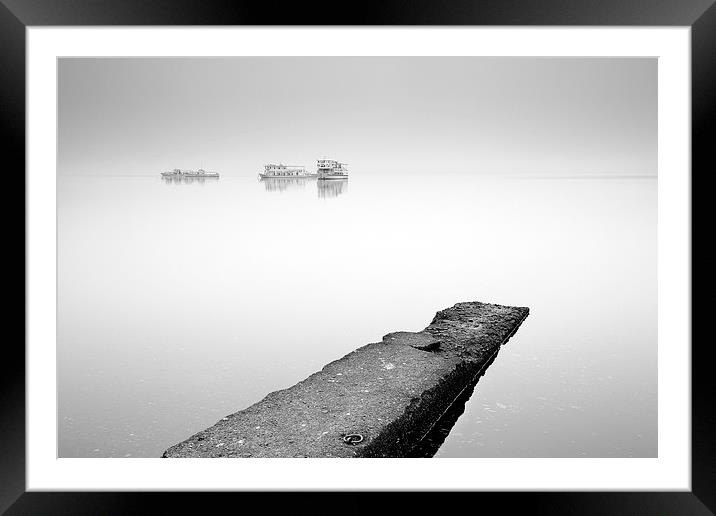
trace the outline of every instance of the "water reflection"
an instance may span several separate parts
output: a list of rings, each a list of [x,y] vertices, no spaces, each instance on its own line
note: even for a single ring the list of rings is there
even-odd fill
[[[300,177],[277,177],[275,178],[260,178],[259,181],[263,183],[266,191],[277,192],[283,192],[290,189],[304,188],[309,181],[314,181],[316,178]]]
[[[408,455],[408,457],[417,458],[432,458],[438,451],[460,417],[464,413],[466,404],[471,397],[477,384],[497,356],[498,352],[494,354],[483,367],[475,378],[463,391],[423,438],[419,444],[415,446]]]
[[[331,180],[318,180],[314,177],[286,177],[260,178],[257,180],[264,185],[265,191],[270,192],[283,192],[294,189],[304,189],[308,183],[312,182],[316,183],[317,193],[319,198],[334,198],[347,192],[347,179]]]
[[[217,177],[207,177],[185,176],[162,176],[162,181],[167,185],[184,183],[182,184],[194,183],[198,183],[203,185],[206,182],[218,182],[219,178]]]
[[[346,193],[348,180],[346,179],[339,179],[335,180],[327,180],[317,181],[318,198],[329,198],[336,197],[342,194]]]

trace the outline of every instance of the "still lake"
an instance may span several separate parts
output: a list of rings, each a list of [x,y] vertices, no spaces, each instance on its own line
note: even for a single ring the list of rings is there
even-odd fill
[[[412,176],[355,172],[347,182],[324,184],[315,180],[265,182],[252,176],[173,182],[157,175],[58,177],[58,433],[60,457],[157,457],[169,446],[262,398],[271,391],[286,388],[356,348],[397,330],[419,331],[429,324],[436,311],[469,300],[531,307],[531,314],[483,376],[436,457],[654,457],[657,452],[657,181],[655,177],[543,177],[441,173]]]

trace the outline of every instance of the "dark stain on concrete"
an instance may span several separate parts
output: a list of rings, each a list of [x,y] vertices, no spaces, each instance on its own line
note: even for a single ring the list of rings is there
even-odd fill
[[[399,457],[416,456],[416,447],[435,430],[436,423],[444,421],[451,406],[474,385],[504,343],[509,339],[529,313],[529,309],[476,302],[466,302],[438,312],[429,326],[421,332],[395,332],[386,335],[381,342],[366,345],[327,365],[323,369],[288,389],[272,392],[256,404],[226,417],[210,427],[167,449],[162,457]]]

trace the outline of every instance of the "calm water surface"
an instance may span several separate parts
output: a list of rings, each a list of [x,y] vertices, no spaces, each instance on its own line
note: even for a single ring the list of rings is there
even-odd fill
[[[122,177],[65,177],[58,179],[58,424],[60,457],[158,457],[166,447],[263,398],[270,391],[289,387],[331,361],[391,331],[424,329],[438,310],[468,299],[531,307],[531,314],[486,372],[436,457],[603,457],[656,456],[657,447],[657,403],[656,178],[562,178],[502,177],[441,173],[411,177],[355,172],[347,182],[319,183],[314,180],[261,182],[253,177],[223,177],[218,180],[167,182],[155,175]]]

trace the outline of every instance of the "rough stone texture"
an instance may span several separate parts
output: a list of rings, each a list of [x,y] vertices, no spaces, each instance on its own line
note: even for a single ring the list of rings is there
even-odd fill
[[[420,350],[429,351],[439,350],[440,340],[427,332],[410,332],[402,331],[388,334],[383,337],[383,342],[391,344],[408,345]]]
[[[323,369],[288,389],[272,392],[256,404],[226,417],[214,425],[167,449],[162,457],[406,457],[465,389],[469,387],[529,313],[529,309],[476,302],[466,302],[438,312],[430,325],[420,333],[398,332],[387,334],[381,342],[366,345],[327,365]],[[363,437],[359,443],[345,442],[358,438],[354,434]]]

